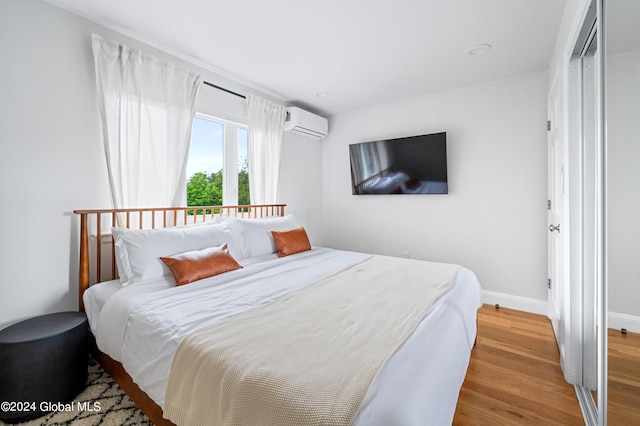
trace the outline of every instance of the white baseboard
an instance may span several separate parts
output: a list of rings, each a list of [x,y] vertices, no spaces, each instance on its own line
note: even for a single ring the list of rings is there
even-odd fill
[[[493,305],[497,304],[503,307],[522,311],[541,315],[548,316],[548,312],[547,301],[545,301],[484,290],[483,293],[483,303]],[[608,319],[608,327],[619,330],[624,328],[629,332],[636,333],[640,333],[640,317],[631,315],[609,312]]]
[[[493,305],[497,304],[503,307],[522,311],[547,316],[548,312],[547,301],[545,301],[495,292],[483,290],[483,303]]]
[[[609,312],[608,317],[608,328],[618,329],[619,330],[623,328],[630,332],[636,333],[640,333],[640,317],[612,312]]]

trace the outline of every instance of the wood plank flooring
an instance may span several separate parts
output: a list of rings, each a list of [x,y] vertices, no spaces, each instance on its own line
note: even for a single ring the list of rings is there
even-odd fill
[[[618,330],[608,329],[608,336],[609,353],[608,362],[608,426],[640,425],[640,334],[629,333],[625,335]]]
[[[546,317],[489,305],[484,305],[478,312],[478,342],[472,353],[468,371],[460,396],[453,425],[584,425],[574,388],[564,380],[559,364],[559,354],[550,322]],[[608,406],[608,426],[640,425],[640,334],[623,334],[618,330],[609,329],[608,334],[609,355]]]
[[[504,308],[497,309],[490,305],[485,305],[479,310],[478,321],[479,330],[476,346],[473,350],[466,378],[461,391],[453,425],[559,425],[566,426],[585,425],[574,388],[565,381],[559,363],[559,354],[550,322],[546,317]]]

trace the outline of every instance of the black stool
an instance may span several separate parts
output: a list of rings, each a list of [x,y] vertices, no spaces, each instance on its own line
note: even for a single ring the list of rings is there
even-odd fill
[[[0,402],[7,402],[0,411],[0,420],[9,423],[18,423],[39,417],[50,411],[49,405],[71,401],[85,386],[87,378],[88,350],[88,322],[85,314],[78,312],[62,312],[32,318],[10,326],[0,331]]]

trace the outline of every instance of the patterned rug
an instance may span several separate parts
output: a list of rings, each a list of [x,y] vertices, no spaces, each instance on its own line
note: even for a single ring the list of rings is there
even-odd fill
[[[99,425],[110,426],[128,426],[147,425],[152,426],[153,424],[93,358],[89,357],[88,380],[85,390],[76,397],[69,405],[74,410],[56,412],[52,412],[40,418],[17,424],[23,426],[60,426],[64,425],[85,426],[95,426]],[[7,424],[0,421],[0,425]]]

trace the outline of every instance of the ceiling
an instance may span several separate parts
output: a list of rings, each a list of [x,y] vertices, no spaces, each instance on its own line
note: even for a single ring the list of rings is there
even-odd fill
[[[263,89],[287,102],[326,115],[372,106],[544,69],[549,65],[566,0],[221,0],[46,0],[46,1],[169,52],[176,52],[228,77],[257,89]],[[465,53],[468,48],[479,43],[492,45],[492,49],[484,55],[472,56]]]

